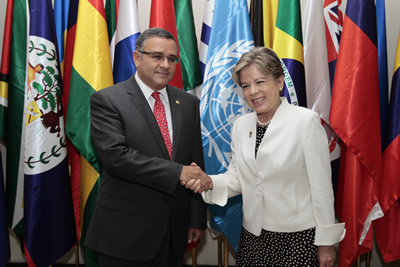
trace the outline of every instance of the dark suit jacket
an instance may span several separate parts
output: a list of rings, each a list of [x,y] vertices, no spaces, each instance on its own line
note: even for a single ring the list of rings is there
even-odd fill
[[[118,258],[137,261],[149,261],[155,258],[161,247],[168,231],[172,231],[173,249],[177,257],[183,257],[187,243],[188,227],[206,229],[206,207],[200,195],[194,193],[180,185],[179,178],[183,166],[195,162],[203,168],[203,158],[199,112],[199,102],[196,97],[172,86],[167,86],[172,118],[173,136],[173,150],[172,161],[169,156],[156,120],[148,103],[133,76],[128,80],[94,93],[91,98],[91,135],[94,146],[103,164],[102,181],[97,197],[95,210],[86,237],[86,245],[98,252]]]

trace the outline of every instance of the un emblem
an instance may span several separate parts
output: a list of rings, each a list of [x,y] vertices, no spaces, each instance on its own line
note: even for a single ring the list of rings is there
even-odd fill
[[[208,61],[206,67],[200,106],[201,114],[201,126],[206,170],[208,174],[216,174],[226,170],[231,159],[230,147],[231,139],[231,128],[236,118],[241,115],[250,112],[251,110],[246,103],[243,97],[242,89],[233,82],[232,77],[232,70],[242,54],[250,50],[254,47],[253,41],[240,40],[229,46],[226,44],[221,47],[216,54],[211,57]]]

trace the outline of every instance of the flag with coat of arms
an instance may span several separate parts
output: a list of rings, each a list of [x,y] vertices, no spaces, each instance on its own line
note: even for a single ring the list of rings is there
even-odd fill
[[[9,102],[7,132],[7,195],[10,225],[19,237],[23,236],[26,259],[29,266],[47,266],[54,263],[71,248],[76,239],[71,197],[71,190],[69,180],[63,118],[61,104],[61,78],[59,74],[59,67],[53,10],[51,0],[31,0],[28,6],[28,1],[14,1],[13,12],[13,28],[10,57]]]
[[[26,248],[36,266],[52,264],[69,250],[75,241],[75,230],[68,170],[66,141],[61,103],[61,96],[62,92],[57,49],[55,26],[51,0],[30,0],[30,27],[27,48],[27,78],[25,91],[24,118],[25,151],[24,168],[24,239]]]

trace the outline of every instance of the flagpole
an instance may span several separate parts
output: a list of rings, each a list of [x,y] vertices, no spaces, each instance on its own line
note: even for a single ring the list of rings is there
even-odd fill
[[[78,242],[75,246],[75,266],[78,267],[79,267],[79,246]]]
[[[218,241],[218,267],[222,267],[222,234],[220,234],[217,239]]]
[[[197,267],[197,247],[194,247],[192,250],[192,267]]]
[[[228,255],[229,247],[229,243],[227,238],[224,234],[224,267],[228,267],[229,260]]]
[[[366,267],[370,267],[371,254],[369,251],[367,254]]]

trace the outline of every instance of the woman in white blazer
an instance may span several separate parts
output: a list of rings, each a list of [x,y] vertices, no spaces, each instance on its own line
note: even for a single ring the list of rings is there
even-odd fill
[[[236,266],[330,266],[334,264],[336,256],[334,245],[342,240],[345,233],[344,224],[335,224],[334,204],[328,143],[326,135],[317,113],[308,109],[291,105],[284,98],[280,98],[284,81],[284,75],[280,60],[272,49],[258,47],[244,54],[238,62],[233,71],[233,79],[243,90],[244,98],[254,112],[242,116],[235,121],[232,132],[232,160],[225,174],[212,175],[207,189],[198,181],[193,180],[185,185],[196,191],[210,190],[203,194],[204,201],[224,207],[228,198],[241,194],[243,198],[243,226],[237,256]]]

